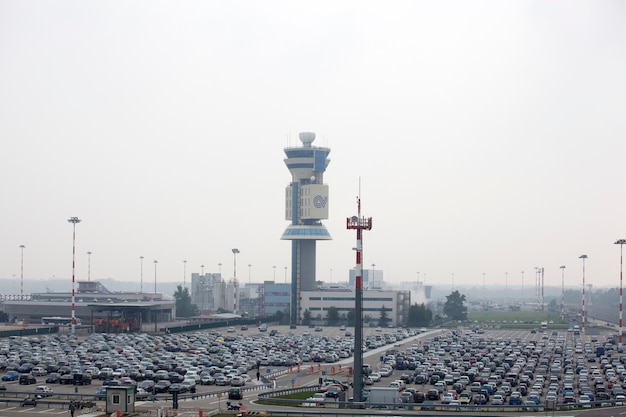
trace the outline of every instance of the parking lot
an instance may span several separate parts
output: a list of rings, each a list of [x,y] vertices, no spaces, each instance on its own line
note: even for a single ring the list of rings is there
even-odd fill
[[[468,406],[497,406],[523,408],[564,408],[559,405],[568,405],[584,407],[622,405],[626,400],[624,396],[626,355],[619,351],[616,340],[605,332],[597,336],[582,335],[567,330],[492,330],[460,328],[398,349],[387,349],[366,382],[372,388],[366,395],[375,395],[373,402],[384,397],[385,387],[396,387],[399,402],[439,406],[450,408]]]
[[[16,399],[39,396],[43,399],[66,401],[77,394],[103,399],[103,387],[110,385],[138,385],[138,399],[150,401],[155,393],[157,397],[172,392],[201,394],[231,387],[261,384],[257,379],[262,375],[299,366],[303,369],[328,369],[334,365],[351,361],[354,341],[352,329],[333,327],[289,329],[285,326],[270,326],[263,332],[256,327],[245,329],[235,327],[185,334],[150,335],[146,334],[93,334],[79,339],[64,335],[4,339],[0,341],[0,360],[5,398]],[[398,393],[394,401],[432,405],[530,405],[577,404],[583,407],[620,404],[625,400],[623,391],[626,358],[606,332],[597,336],[579,335],[563,330],[538,331],[465,328],[432,331],[420,336],[420,329],[384,329],[367,327],[364,331],[364,349],[371,374],[366,379],[366,396],[393,385]],[[348,373],[338,376],[348,382]]]

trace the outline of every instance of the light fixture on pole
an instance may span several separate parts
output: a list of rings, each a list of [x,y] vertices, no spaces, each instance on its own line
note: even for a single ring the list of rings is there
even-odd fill
[[[251,283],[251,269],[252,265],[250,264],[248,264],[249,274],[249,283]]]
[[[239,249],[233,247],[232,252],[234,257],[234,261],[233,265],[234,269],[233,278],[233,314],[237,314],[237,273],[236,260],[237,254],[241,253],[240,252]]]
[[[521,274],[521,297],[523,301],[524,291],[524,272],[522,269]]]
[[[623,292],[622,279],[623,275],[622,270],[623,272],[622,264],[623,266],[622,258],[623,260],[622,252],[623,246],[626,242],[626,239],[620,239],[614,243],[620,245],[620,288],[619,295],[620,293],[619,314],[619,346],[621,349],[622,345],[623,321]]]
[[[74,335],[75,333],[76,322],[75,311],[75,269],[76,235],[76,224],[82,221],[76,217],[72,217],[67,221],[73,225],[73,237],[72,260],[72,277],[71,300],[71,334]]]
[[[143,262],[144,256],[140,256],[140,293],[143,294]]]
[[[221,278],[221,269],[222,263],[218,263],[219,272],[220,280]]]
[[[578,258],[583,260],[582,261],[582,304],[581,325],[581,330],[584,334],[585,330],[585,260],[589,257],[586,255],[582,255]]]
[[[185,259],[183,262],[184,266],[183,271],[183,291],[186,287],[186,266],[187,262]]]
[[[287,283],[287,271],[288,267],[286,265],[284,268],[284,275],[285,283]]]
[[[563,265],[564,266],[560,266],[560,268],[562,271],[562,284],[561,303],[561,319],[563,322],[564,318],[564,271],[566,267]]]
[[[24,271],[24,251],[25,245],[20,245],[21,253],[21,279],[20,296],[20,300],[24,299],[23,285]]]
[[[276,267],[274,264],[273,269],[273,280],[275,284],[276,281]]]
[[[201,266],[201,275],[204,276],[204,267],[206,266],[202,265]]]
[[[156,297],[157,291],[157,267],[158,261],[156,260],[153,261],[154,265],[154,293]]]
[[[90,251],[87,252],[88,258],[88,281],[90,281],[91,271],[91,258],[92,252]]]

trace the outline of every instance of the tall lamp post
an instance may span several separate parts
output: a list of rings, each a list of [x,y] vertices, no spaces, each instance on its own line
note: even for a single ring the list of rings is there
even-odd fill
[[[251,269],[252,265],[250,264],[248,264],[249,274],[249,283],[251,283]]]
[[[521,295],[522,301],[523,303],[524,286],[524,272],[522,269],[521,274]]]
[[[186,266],[187,262],[185,259],[183,262],[184,266],[183,273],[183,291],[186,287]]]
[[[154,265],[154,293],[156,297],[157,291],[157,267],[158,261],[156,260],[153,261]]]
[[[20,245],[21,253],[21,267],[20,265],[21,271],[21,280],[20,295],[20,299],[23,300],[24,298],[23,288],[24,268],[24,251],[25,245]]]
[[[508,272],[505,272],[505,300],[508,305]]]
[[[89,251],[86,253],[88,256],[88,281],[90,281],[90,279],[91,271],[90,273],[91,267],[91,257],[92,253],[93,252]]]
[[[159,261],[155,260],[153,261],[154,265],[154,297],[156,300],[157,288],[157,266],[158,262]],[[154,329],[155,333],[157,331],[157,327],[158,313],[156,309],[154,311]]]
[[[236,257],[239,252],[240,253],[239,249],[233,247],[232,252],[234,257],[234,261],[233,288],[233,314],[237,314],[237,278]]]
[[[622,266],[623,264],[622,260],[623,260],[622,252],[623,246],[626,242],[626,239],[620,239],[614,243],[620,245],[620,290],[619,295],[620,293],[619,317],[619,329],[620,327],[619,336],[619,347],[622,347],[623,320],[623,295],[622,288],[623,290],[622,284],[623,270]]]
[[[143,262],[144,256],[140,256],[140,294],[143,294]]]
[[[560,266],[560,268],[562,271],[562,284],[561,303],[561,320],[564,320],[564,271],[566,267],[563,265],[564,266]]]
[[[582,304],[581,325],[581,329],[584,334],[585,330],[585,260],[589,257],[586,255],[582,255],[578,258],[583,260],[582,261]]]
[[[374,262],[372,265],[371,263],[372,269],[372,275],[371,280],[367,280],[370,281],[370,288],[374,288],[376,287],[375,278],[375,269],[376,265]]]
[[[82,221],[76,217],[72,217],[67,221],[73,225],[73,237],[72,260],[72,277],[71,300],[71,335],[75,334],[76,321],[75,314],[75,266],[76,232],[76,224]]]
[[[274,264],[273,269],[273,280],[275,284],[276,281],[276,267]]]

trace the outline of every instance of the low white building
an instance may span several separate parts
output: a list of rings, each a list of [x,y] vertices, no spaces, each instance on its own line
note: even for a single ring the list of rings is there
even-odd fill
[[[376,290],[363,290],[363,313],[364,321],[372,325],[376,325],[381,313],[382,308],[384,307],[391,324],[397,326],[406,323],[411,302],[411,292],[407,290],[394,291]],[[355,295],[353,289],[333,286],[331,287],[322,287],[315,291],[302,291],[301,307],[303,312],[309,310],[312,319],[316,320],[319,316],[322,320],[326,320],[328,308],[335,307],[338,311],[340,316],[347,315],[349,311],[355,309]]]

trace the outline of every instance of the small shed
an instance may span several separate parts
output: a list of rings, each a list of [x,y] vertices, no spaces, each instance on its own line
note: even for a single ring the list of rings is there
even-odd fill
[[[136,392],[134,386],[108,386],[106,390],[106,413],[109,414],[119,411],[122,413],[135,413],[135,396]]]

